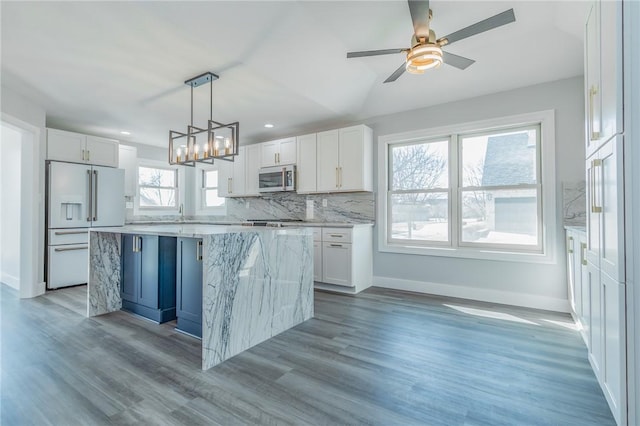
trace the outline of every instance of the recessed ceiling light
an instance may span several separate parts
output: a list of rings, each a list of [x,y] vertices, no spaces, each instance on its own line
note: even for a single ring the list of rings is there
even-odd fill
[[[267,128],[273,128],[274,126],[274,125],[270,123],[268,123],[264,124],[264,127]]]
[[[121,131],[119,132],[123,135],[130,135],[130,132],[128,131]]]

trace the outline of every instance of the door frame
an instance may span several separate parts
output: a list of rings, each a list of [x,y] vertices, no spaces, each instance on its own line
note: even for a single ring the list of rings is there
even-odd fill
[[[0,119],[3,124],[21,133],[21,166],[19,187],[21,192],[20,209],[21,213],[20,230],[20,298],[29,298],[44,294],[46,285],[42,279],[44,275],[44,207],[43,186],[44,168],[40,160],[40,147],[41,129],[3,112]]]

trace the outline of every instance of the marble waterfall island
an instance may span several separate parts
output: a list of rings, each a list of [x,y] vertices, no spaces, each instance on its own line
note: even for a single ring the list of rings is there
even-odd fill
[[[280,228],[182,224],[165,225],[130,225],[114,228],[95,228],[90,231],[88,297],[88,317],[121,310],[121,234],[152,235],[202,239],[202,369],[208,369],[245,350],[313,317],[313,246],[311,229],[294,227]]]

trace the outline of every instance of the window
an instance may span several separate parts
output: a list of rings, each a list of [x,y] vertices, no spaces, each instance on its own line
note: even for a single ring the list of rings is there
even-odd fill
[[[537,256],[539,261],[552,261],[554,254],[552,247],[545,247],[545,241],[555,237],[555,211],[553,127],[553,111],[446,128],[413,132],[380,137],[380,170],[387,170],[379,180],[381,225],[379,249],[385,251],[459,257],[522,260],[523,256]]]
[[[165,168],[139,166],[138,171],[139,197],[139,205],[141,209],[148,208],[177,208],[177,203],[178,181],[177,170]]]
[[[197,213],[202,214],[225,215],[226,211],[225,198],[219,196],[218,190],[219,180],[219,172],[216,166],[212,166],[198,165],[196,169],[196,197]]]
[[[137,168],[137,182],[138,194],[135,200],[135,214],[175,214],[179,212],[179,207],[183,202],[180,185],[184,175],[182,171],[176,166],[170,166],[165,163],[148,160],[141,160]]]

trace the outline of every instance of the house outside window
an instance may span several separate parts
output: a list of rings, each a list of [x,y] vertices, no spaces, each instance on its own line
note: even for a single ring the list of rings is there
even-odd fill
[[[555,254],[553,248],[544,242],[555,237],[555,186],[553,130],[553,111],[437,129],[420,131],[380,137],[379,164],[382,175],[379,179],[380,203],[380,229],[379,250],[384,251],[443,256],[514,260],[529,256],[536,256],[538,261],[551,261]]]

